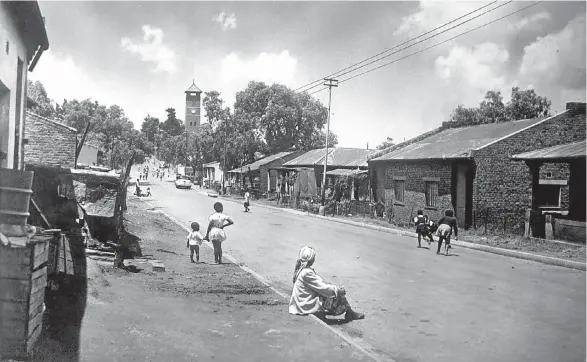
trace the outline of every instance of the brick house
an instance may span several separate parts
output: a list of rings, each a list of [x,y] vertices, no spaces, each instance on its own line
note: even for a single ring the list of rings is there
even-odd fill
[[[26,115],[25,150],[25,164],[33,164],[69,168],[75,168],[75,155],[77,143],[77,130],[71,127],[53,120],[42,117],[27,111]]]
[[[531,175],[523,161],[511,159],[512,155],[584,139],[586,130],[585,115],[585,103],[569,103],[565,111],[550,117],[449,129],[438,129],[416,138],[389,148],[369,161],[375,201],[382,201],[393,208],[394,219],[407,221],[421,208],[433,219],[439,219],[445,209],[453,209],[461,226],[481,225],[486,222],[491,227],[502,226],[505,219],[508,229],[518,229],[523,223],[525,210],[530,207]],[[567,164],[544,164],[541,176],[546,179],[568,180],[570,171]],[[560,202],[558,206],[561,210],[568,209],[569,189],[563,185],[560,190]]]
[[[279,173],[278,169],[285,163],[299,156],[305,152],[303,151],[286,151],[270,155],[238,168],[228,171],[230,177],[234,180],[235,184],[239,184],[244,179],[245,183],[251,184],[251,181],[246,178],[258,178],[258,190],[260,194],[265,194],[276,191],[278,181]]]

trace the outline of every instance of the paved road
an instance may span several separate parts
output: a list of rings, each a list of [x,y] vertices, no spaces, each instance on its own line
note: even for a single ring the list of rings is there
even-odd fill
[[[585,361],[586,278],[583,272],[454,247],[454,257],[437,256],[434,250],[417,249],[415,239],[258,207],[252,206],[252,213],[244,213],[241,204],[225,201],[225,212],[234,218],[235,225],[227,229],[228,240],[223,244],[224,250],[265,277],[278,289],[288,293],[291,289],[291,278],[298,250],[306,244],[317,249],[316,271],[326,279],[345,286],[353,306],[367,314],[367,319],[335,327],[353,338],[371,345],[382,355],[401,361],[437,361],[564,362]],[[154,197],[151,202],[181,222],[197,221],[205,228],[215,199],[204,196],[195,190],[176,190],[172,183],[154,183],[151,187]]]

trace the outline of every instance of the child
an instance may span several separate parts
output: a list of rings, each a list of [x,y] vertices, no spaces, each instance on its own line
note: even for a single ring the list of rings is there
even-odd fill
[[[196,262],[199,263],[199,246],[202,244],[203,238],[200,232],[199,233],[200,228],[198,222],[192,222],[191,227],[192,231],[188,234],[187,239],[187,246],[190,250],[190,259],[193,264],[194,262],[193,255],[196,254]]]
[[[424,215],[422,210],[417,210],[417,216],[413,219],[416,226],[416,232],[418,235],[418,247],[421,247],[421,240],[422,236],[429,239],[428,243],[429,247],[434,240],[432,235],[430,231],[430,227],[428,217]]]
[[[151,196],[151,194],[150,187],[147,187],[146,196]]]
[[[458,238],[458,230],[457,221],[452,210],[445,210],[445,216],[439,220],[438,225],[437,235],[439,238],[438,245],[437,254],[440,254],[443,239],[445,242],[445,255],[448,255],[448,250],[451,248],[450,243],[450,239],[454,229],[455,240]]]
[[[223,204],[217,201],[214,205],[214,209],[216,212],[209,217],[209,222],[208,229],[206,235],[205,240],[211,240],[214,248],[215,262],[222,265],[222,252],[221,243],[226,240],[226,236],[223,230],[226,227],[234,224],[230,217],[224,214],[223,213]]]
[[[246,212],[250,211],[250,207],[249,209],[250,203],[250,194],[247,188],[246,191],[244,195],[244,202],[245,212]]]

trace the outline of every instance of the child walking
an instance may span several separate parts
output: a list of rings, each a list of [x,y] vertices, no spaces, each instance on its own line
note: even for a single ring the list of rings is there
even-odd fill
[[[444,239],[445,243],[445,255],[448,255],[450,247],[451,249],[450,242],[451,236],[454,229],[454,235],[456,240],[458,237],[458,230],[457,221],[452,210],[446,210],[445,215],[439,220],[438,225],[437,236],[439,237],[438,244],[437,254],[440,254],[442,243]]]
[[[223,213],[223,204],[217,201],[214,205],[214,209],[216,212],[212,214],[209,218],[209,223],[206,235],[205,240],[209,240],[212,242],[214,249],[215,262],[218,264],[222,264],[222,248],[221,246],[222,242],[226,240],[226,236],[223,230],[226,227],[234,224],[230,217]]]
[[[245,212],[246,212],[250,211],[250,207],[249,209],[250,203],[250,194],[248,189],[246,189],[244,196],[244,202]]]
[[[423,214],[423,210],[417,210],[417,216],[413,219],[416,226],[416,232],[418,235],[418,247],[421,247],[421,240],[423,236],[425,240],[428,237],[428,245],[429,247],[434,240],[431,233],[429,220],[427,216]]]
[[[196,262],[199,263],[199,248],[202,243],[203,239],[204,239],[199,231],[201,226],[196,222],[192,222],[190,226],[191,226],[192,231],[188,234],[187,239],[187,246],[190,250],[190,259],[193,264],[194,262],[193,255],[196,254]]]

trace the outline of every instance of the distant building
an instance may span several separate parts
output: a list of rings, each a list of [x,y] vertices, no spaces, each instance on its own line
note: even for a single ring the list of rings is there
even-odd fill
[[[211,162],[203,165],[204,177],[204,182],[207,184],[212,185],[216,182],[220,183],[221,181],[222,183],[222,171],[220,166],[220,162]]]
[[[91,166],[94,165],[100,165],[102,162],[103,153],[100,147],[87,141],[86,141],[82,147],[78,156],[77,163],[78,164]]]
[[[201,95],[202,91],[196,86],[195,82],[185,91],[186,97],[186,107],[185,124],[186,130],[190,132],[194,132],[200,124],[201,114]]]
[[[1,46],[0,57],[0,167],[18,169],[22,169],[24,162],[24,145],[25,121],[27,72],[33,70],[43,52],[48,49],[49,45],[43,17],[42,16],[37,1],[0,1],[0,42]]]

